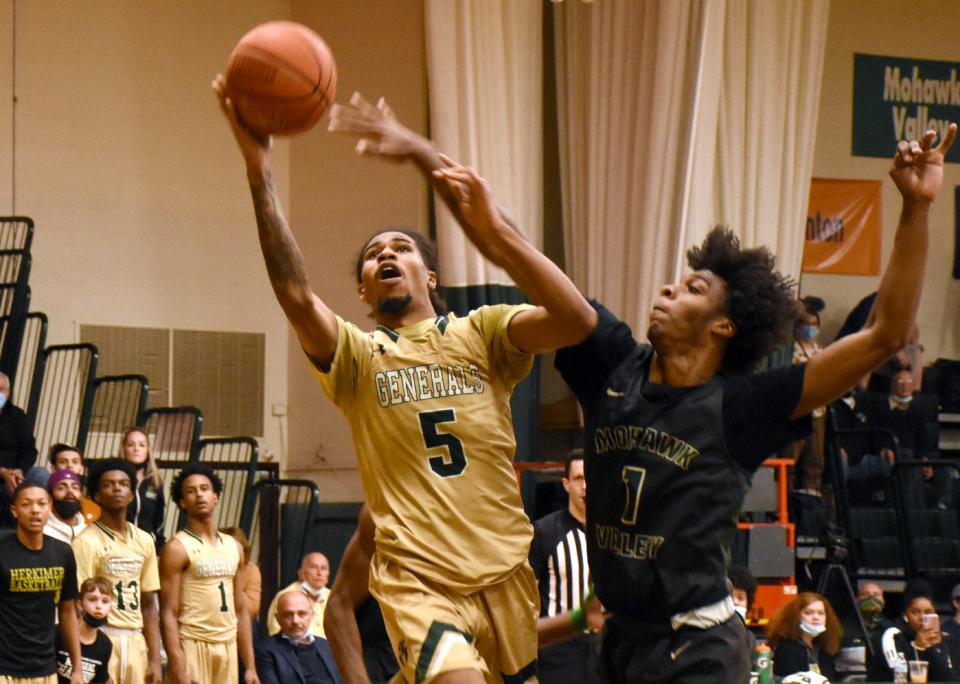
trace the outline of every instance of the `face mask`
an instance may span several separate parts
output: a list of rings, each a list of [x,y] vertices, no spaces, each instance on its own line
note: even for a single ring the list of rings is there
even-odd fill
[[[89,614],[85,613],[83,615],[83,619],[86,624],[95,629],[101,627],[107,623],[107,617],[99,618],[95,618]]]
[[[282,635],[284,639],[288,640],[290,642],[294,645],[309,644],[313,639],[312,630],[308,629],[300,638],[293,638],[286,635]]]
[[[815,325],[805,324],[797,327],[797,333],[800,338],[806,341],[811,341],[816,338],[819,331],[819,327]]]
[[[882,611],[883,607],[883,603],[875,597],[868,597],[859,603],[859,610],[864,615],[874,615]]]
[[[62,519],[68,521],[73,520],[81,508],[79,501],[63,500],[53,502],[53,507],[57,515]]]
[[[901,395],[892,394],[891,399],[896,402],[903,404],[908,404],[913,400],[913,395],[899,396]]]
[[[826,629],[826,625],[816,625],[809,623],[805,621],[800,621],[800,627],[803,632],[807,634],[815,637],[823,633]]]
[[[747,608],[745,606],[735,605],[734,608],[735,612],[739,615],[742,620],[746,621]]]
[[[301,583],[301,589],[311,597],[315,599],[319,597],[322,590],[314,590],[308,582],[305,581]]]
[[[1,410],[6,403],[7,401],[7,396],[0,394],[0,408]]]

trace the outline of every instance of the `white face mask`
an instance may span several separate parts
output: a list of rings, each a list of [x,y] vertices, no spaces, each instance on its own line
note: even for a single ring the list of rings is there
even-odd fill
[[[896,402],[902,404],[909,404],[914,398],[912,394],[910,395],[902,396],[894,394],[891,394],[891,399]]]
[[[816,637],[823,633],[826,629],[826,625],[817,625],[801,620],[800,625],[801,630],[807,634]]]
[[[301,585],[302,590],[310,596],[315,599],[319,597],[322,590],[315,590],[308,582],[304,581]]]
[[[747,607],[739,605],[735,605],[734,608],[735,612],[739,615],[742,620],[746,621]]]

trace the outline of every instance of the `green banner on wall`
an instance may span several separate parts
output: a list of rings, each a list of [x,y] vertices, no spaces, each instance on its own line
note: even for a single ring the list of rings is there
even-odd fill
[[[892,158],[899,140],[919,139],[926,130],[934,129],[942,136],[950,122],[960,122],[960,63],[860,54],[854,54],[854,85],[852,153],[857,156]],[[947,155],[947,162],[960,162],[960,146],[954,146]]]

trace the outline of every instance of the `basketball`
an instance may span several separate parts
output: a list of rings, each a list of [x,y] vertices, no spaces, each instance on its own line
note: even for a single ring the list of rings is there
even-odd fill
[[[322,117],[335,95],[337,76],[333,55],[326,43],[312,30],[300,24],[287,21],[272,21],[257,26],[242,37],[229,56],[226,72],[226,89],[240,119],[253,131],[260,134],[292,135],[308,130]]]

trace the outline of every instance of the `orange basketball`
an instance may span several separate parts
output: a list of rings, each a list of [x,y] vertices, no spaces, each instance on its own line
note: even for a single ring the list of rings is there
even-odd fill
[[[226,72],[226,89],[241,120],[255,132],[263,134],[291,135],[308,130],[321,118],[335,95],[337,76],[333,55],[324,41],[312,30],[300,24],[287,21],[272,21],[257,26],[242,37],[229,56]]]

